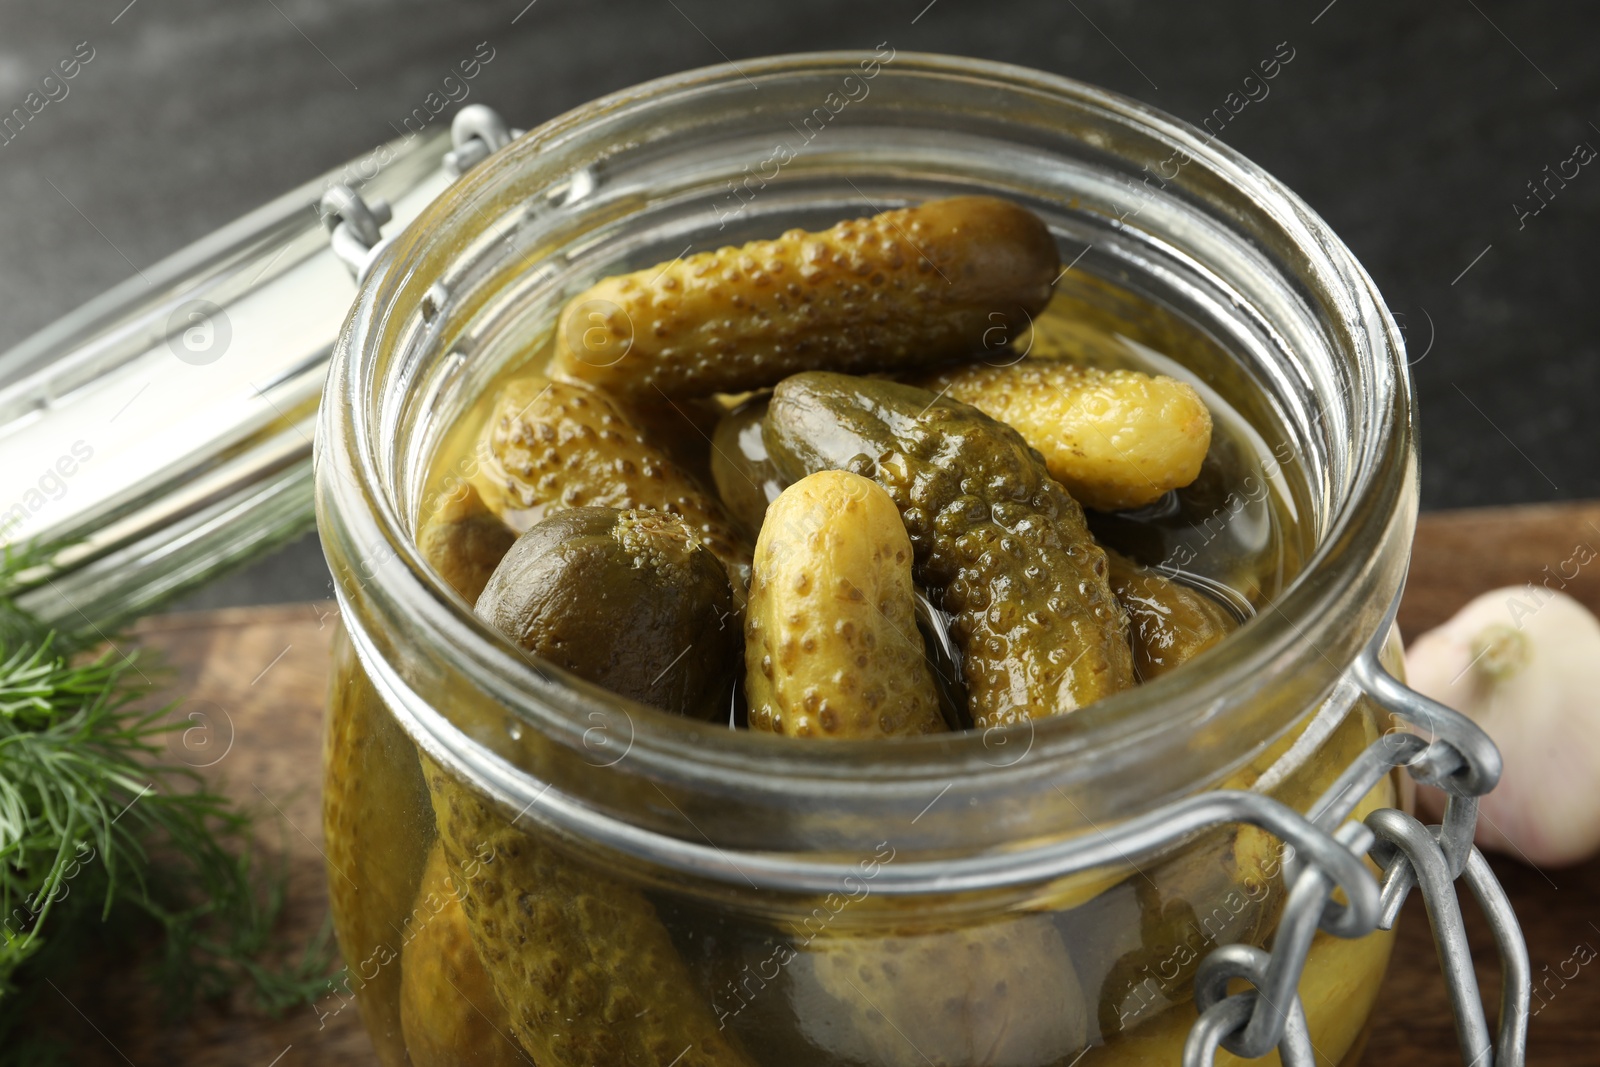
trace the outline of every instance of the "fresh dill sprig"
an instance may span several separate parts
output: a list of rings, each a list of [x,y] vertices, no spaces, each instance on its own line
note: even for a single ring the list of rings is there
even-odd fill
[[[195,770],[167,757],[166,737],[188,724],[171,716],[172,707],[146,707],[149,685],[132,657],[110,650],[92,656],[62,654],[60,647],[80,645],[80,634],[55,635],[10,599],[16,575],[38,562],[38,553],[7,549],[0,559],[0,976],[0,1039],[23,1027],[28,993],[50,974],[63,973],[81,958],[84,944],[115,915],[141,916],[162,935],[156,978],[175,1012],[248,983],[259,1006],[271,1011],[313,1000],[325,984],[333,950],[326,930],[297,960],[274,965],[271,935],[283,908],[286,870],[263,859],[253,846],[251,816],[215,790]]]

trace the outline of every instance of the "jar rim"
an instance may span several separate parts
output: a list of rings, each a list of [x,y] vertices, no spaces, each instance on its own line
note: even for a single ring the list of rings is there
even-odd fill
[[[1362,394],[1348,398],[1367,431],[1339,500],[1330,501],[1315,550],[1299,575],[1267,611],[1183,671],[1115,695],[1073,714],[1000,731],[883,742],[841,742],[815,747],[621,708],[630,731],[625,771],[676,791],[715,779],[721,796],[755,790],[802,809],[849,789],[898,807],[925,802],[939,782],[960,781],[965,791],[1060,789],[1182,748],[1205,730],[1234,763],[1263,748],[1302,718],[1312,703],[1271,698],[1290,679],[1299,694],[1327,695],[1368,641],[1401,584],[1415,516],[1413,410],[1400,333],[1366,272],[1323,221],[1290,190],[1239,154],[1149,105],[1073,80],[1008,64],[950,56],[896,53],[894,77],[960,78],[1000,91],[1044,97],[1122,125],[1183,152],[1208,179],[1223,182],[1292,245],[1299,271],[1291,281],[1323,298],[1324,325],[1354,359]],[[343,617],[370,676],[384,675],[385,699],[404,704],[422,743],[457,767],[530,797],[550,785],[528,766],[508,767],[504,748],[486,742],[482,728],[458,724],[408,665],[438,650],[495,701],[569,751],[583,745],[599,713],[614,719],[620,703],[592,687],[529,677],[528,663],[433,578],[393,495],[392,468],[379,461],[372,409],[385,382],[374,372],[378,353],[400,337],[403,295],[419,284],[419,261],[474,230],[474,207],[503,194],[514,173],[576,146],[595,128],[736,84],[855,69],[867,52],[819,52],[722,64],[650,81],[581,106],[537,128],[469,173],[390,246],[369,274],[336,349],[318,436],[318,509]],[[1205,773],[1163,782],[1145,793],[1142,811],[1213,782],[1229,767],[1225,759]],[[350,564],[381,553],[387,564],[365,580]],[[995,759],[996,746],[1025,744],[1023,760]],[[1086,822],[1098,812],[1074,805]]]

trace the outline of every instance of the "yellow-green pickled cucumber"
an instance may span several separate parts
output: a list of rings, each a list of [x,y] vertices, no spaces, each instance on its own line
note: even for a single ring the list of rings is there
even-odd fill
[[[770,508],[755,553],[746,623],[746,691],[751,729],[800,737],[860,739],[946,731],[916,620],[911,545],[893,501],[874,481],[848,472],[828,470],[809,475],[783,491]]]
[[[499,1001],[473,944],[459,893],[441,845],[436,843],[428,857],[402,956],[402,981],[400,993],[400,1019],[411,1067],[525,1067],[532,1063],[512,1034],[509,1015]]]
[[[1196,480],[1210,445],[1212,416],[1193,387],[1174,378],[1122,369],[1107,370],[1059,360],[1027,359],[1009,365],[969,364],[918,378],[918,385],[976,407],[1017,430],[1044,458],[1051,474],[1084,506],[1102,510],[1138,508]]]
[[[857,372],[928,366],[981,350],[986,339],[1016,336],[1047,303],[1060,262],[1054,240],[1041,219],[1016,204],[990,197],[972,196],[937,201],[842,223],[825,232],[790,231],[779,238],[711,251],[602,281],[570,301],[560,317],[552,374],[582,379],[622,394],[685,396],[732,393],[773,385],[788,374],[815,367]]]
[[[469,930],[501,1003],[507,1006],[515,1034],[540,1067],[747,1067],[751,1062],[719,1025],[650,903],[639,891],[596,869],[571,860],[544,841],[518,828],[431,762],[424,764],[445,855],[455,870],[464,871],[463,900]]]
[[[616,693],[672,713],[709,719],[726,713],[744,642],[727,573],[695,531],[679,518],[659,511],[582,507],[553,514],[520,536],[491,576],[476,604],[477,614],[525,650]]]
[[[532,377],[513,381],[502,390],[479,442],[480,457],[471,481],[489,509],[520,534],[552,513],[576,507],[649,508],[683,517],[725,565],[741,593],[748,576],[749,548],[734,530],[724,508],[685,471],[654,444],[617,402],[605,393],[579,384]]]
[[[767,454],[761,427],[767,408],[767,398],[758,396],[729,412],[718,422],[713,437],[711,471],[718,494],[729,511],[753,540],[759,533],[768,507],[783,490],[786,484]]]
[[[1143,566],[1111,550],[1106,550],[1110,568],[1111,587],[1129,618],[1134,667],[1140,681],[1148,681],[1170,671],[1218,643],[1239,625],[1237,617],[1202,591],[1164,577],[1159,571]]]
[[[339,636],[334,650],[345,668],[334,673],[340,681],[331,694],[324,738],[322,811],[329,894],[344,971],[331,983],[338,996],[353,992],[371,1040],[385,1062],[403,1063],[405,1054],[399,1009],[401,978],[402,926],[412,907],[426,857],[415,836],[426,823],[428,799],[415,748],[354,664],[347,638]]]
[[[1066,713],[1135,683],[1125,616],[1109,588],[1107,558],[1088,533],[1081,506],[1048,474],[1043,461],[1017,432],[968,405],[904,384],[815,371],[793,376],[777,386],[764,426],[765,440],[778,469],[793,480],[818,470],[845,469],[873,478],[893,498],[914,549],[914,575],[953,619],[953,632],[961,651],[972,719],[980,729]]]

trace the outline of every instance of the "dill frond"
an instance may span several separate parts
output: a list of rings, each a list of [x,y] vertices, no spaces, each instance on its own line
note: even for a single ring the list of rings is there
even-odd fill
[[[51,974],[62,974],[79,960],[97,930],[110,933],[114,916],[140,917],[161,935],[155,978],[175,1013],[248,984],[259,1006],[271,1012],[314,999],[325,983],[333,955],[327,931],[286,964],[276,962],[272,935],[284,905],[286,869],[263,859],[253,843],[253,818],[191,768],[167,759],[166,736],[188,725],[171,717],[171,706],[147,707],[148,685],[131,655],[63,655],[61,644],[77,648],[81,636],[52,634],[8,597],[16,575],[38,562],[38,553],[7,549],[0,561],[0,1039],[25,1029],[27,994]]]

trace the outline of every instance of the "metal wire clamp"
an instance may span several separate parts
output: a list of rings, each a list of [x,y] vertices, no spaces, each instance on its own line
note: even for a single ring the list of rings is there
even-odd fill
[[[1464,1062],[1472,1067],[1523,1067],[1531,996],[1531,972],[1526,944],[1507,897],[1481,853],[1472,845],[1479,797],[1493,789],[1501,773],[1500,754],[1486,734],[1466,717],[1413,691],[1384,669],[1379,657],[1398,607],[1398,599],[1370,644],[1352,667],[1352,678],[1368,697],[1398,720],[1397,728],[1374,742],[1321,797],[1310,813],[1312,823],[1357,857],[1368,856],[1381,868],[1379,913],[1373,928],[1348,921],[1355,911],[1331,899],[1335,884],[1318,857],[1292,855],[1284,867],[1291,892],[1269,953],[1248,945],[1219,946],[1202,963],[1195,978],[1195,1002],[1200,1014],[1184,1048],[1183,1067],[1211,1067],[1218,1046],[1244,1059],[1262,1057],[1276,1049],[1285,1067],[1312,1067],[1317,1061],[1296,987],[1317,930],[1343,937],[1360,937],[1374,929],[1391,929],[1410,890],[1421,888],[1449,992]],[[1362,822],[1346,821],[1362,797],[1395,767],[1405,767],[1415,780],[1441,788],[1449,795],[1441,825],[1427,827],[1407,813],[1389,807],[1373,812]],[[1488,1027],[1454,882],[1464,879],[1488,919],[1501,961],[1502,996],[1495,1034]],[[1231,980],[1244,980],[1252,988],[1230,995],[1227,991]]]
[[[319,213],[329,233],[332,250],[350,270],[358,285],[363,282],[368,271],[386,242],[380,230],[391,218],[390,206],[383,199],[375,199],[369,203],[349,184],[338,184],[329,189],[320,200]],[[486,105],[474,104],[463,108],[455,115],[451,125],[452,150],[443,157],[442,166],[450,176],[459,177],[525,131],[510,129],[497,111]]]

